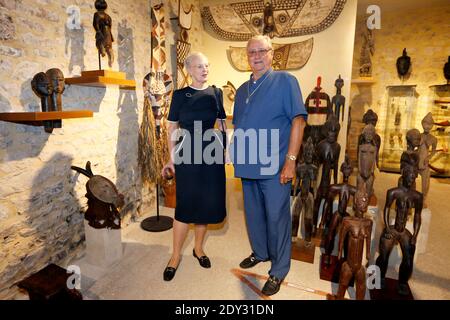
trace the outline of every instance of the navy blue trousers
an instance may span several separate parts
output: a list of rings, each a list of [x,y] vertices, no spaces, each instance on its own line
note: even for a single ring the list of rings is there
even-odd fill
[[[268,274],[283,280],[290,270],[291,252],[291,226],[290,203],[290,183],[285,184],[281,184],[278,175],[272,179],[246,179],[242,178],[242,182],[244,199],[244,206],[249,237],[252,250],[258,260],[271,260],[271,268]]]

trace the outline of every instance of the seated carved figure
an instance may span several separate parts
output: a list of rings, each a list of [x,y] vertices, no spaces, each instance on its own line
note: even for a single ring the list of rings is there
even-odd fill
[[[297,191],[300,184],[301,186],[301,191],[296,197],[293,211],[292,232],[293,237],[297,237],[301,212],[305,213],[304,214],[305,236],[305,240],[308,244],[311,240],[313,222],[313,215],[314,197],[312,191],[313,187],[313,183],[316,179],[317,173],[317,167],[313,164],[314,148],[311,136],[309,137],[303,148],[303,154],[304,162],[297,165],[297,177],[294,190]]]
[[[344,299],[345,293],[352,278],[355,278],[356,300],[364,300],[366,289],[366,271],[363,263],[364,243],[366,246],[366,256],[367,262],[370,258],[370,245],[372,228],[373,224],[372,220],[362,217],[367,210],[369,197],[365,190],[358,190],[355,196],[355,207],[358,215],[354,217],[346,217],[343,219],[339,238],[339,250],[338,259],[342,256],[344,245],[347,247],[347,255],[346,259],[343,263],[341,268],[338,291],[336,297],[338,299]]]
[[[322,219],[320,224],[320,228],[323,228],[328,219],[326,214],[332,206],[333,201],[337,195],[339,198],[338,209],[333,215],[326,234],[324,244],[325,250],[324,261],[326,264],[330,264],[330,258],[334,245],[335,236],[343,218],[349,215],[347,211],[347,206],[351,196],[354,196],[356,192],[356,187],[349,184],[348,181],[353,170],[348,155],[346,155],[345,160],[341,166],[340,170],[343,174],[343,183],[331,185],[329,189],[327,200],[324,205]]]
[[[74,166],[70,168],[90,178],[86,184],[86,196],[88,200],[88,209],[86,210],[85,217],[91,227],[98,229],[108,228],[111,229],[120,229],[121,225],[121,217],[118,208],[124,206],[124,196],[120,194],[114,184],[108,179],[100,175],[93,175],[91,168],[89,160],[86,165],[86,169]]]
[[[423,203],[423,195],[415,190],[411,188],[418,174],[417,169],[414,165],[409,164],[405,164],[402,170],[402,185],[388,190],[386,197],[386,202],[384,210],[384,221],[385,227],[381,236],[379,246],[379,255],[376,261],[376,265],[380,267],[381,275],[381,286],[385,287],[385,278],[387,270],[389,257],[394,245],[399,244],[402,252],[402,261],[399,268],[398,289],[398,293],[406,296],[409,292],[407,283],[413,271],[413,260],[415,252],[417,238],[421,224],[421,214]],[[408,214],[413,207],[414,211],[413,233],[406,229]],[[395,207],[396,215],[394,224],[391,226],[389,216],[390,208],[395,201]]]

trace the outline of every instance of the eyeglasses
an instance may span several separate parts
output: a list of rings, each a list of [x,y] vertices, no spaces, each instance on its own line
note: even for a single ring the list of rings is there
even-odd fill
[[[272,50],[272,49],[268,48],[270,49],[259,49],[255,50],[247,51],[247,55],[250,57],[261,56],[265,56],[268,52]]]

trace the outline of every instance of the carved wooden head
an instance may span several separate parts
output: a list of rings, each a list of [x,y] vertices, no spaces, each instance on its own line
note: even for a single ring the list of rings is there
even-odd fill
[[[95,7],[98,11],[102,11],[106,10],[108,6],[107,7],[107,2],[104,0],[96,0],[95,3]]]
[[[36,95],[37,95],[41,98],[44,96],[50,96],[52,92],[52,87],[49,79],[46,74],[46,73],[42,72],[38,72],[33,78],[31,82],[32,89]]]
[[[60,69],[54,68],[52,68],[48,70],[47,69],[46,74],[50,81],[52,85],[54,92],[61,94],[64,92],[65,86],[65,80],[64,75]]]

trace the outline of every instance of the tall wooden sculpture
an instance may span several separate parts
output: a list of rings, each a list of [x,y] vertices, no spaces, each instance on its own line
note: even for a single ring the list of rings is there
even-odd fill
[[[418,150],[419,154],[419,163],[418,167],[422,180],[422,187],[421,191],[423,195],[425,204],[426,198],[429,190],[430,180],[430,166],[429,168],[430,159],[436,154],[437,140],[430,132],[434,125],[434,121],[431,112],[423,118],[422,122],[422,126],[424,131],[421,135],[421,143]]]
[[[167,71],[167,67],[165,41],[165,30],[164,7],[162,3],[152,7],[151,13],[152,27],[152,37],[151,72],[144,79],[143,83],[145,96],[144,115],[140,131],[139,153],[143,179],[147,184],[156,183],[156,198],[157,214],[142,221],[141,226],[144,230],[155,232],[169,230],[172,226],[173,218],[159,215],[159,187],[173,189],[174,179],[166,180],[161,176],[161,171],[164,163],[166,163],[169,157],[169,152],[167,142],[167,133],[165,121],[168,113],[173,86],[172,80]]]
[[[300,222],[301,213],[303,213],[303,217],[305,234],[303,241],[293,243],[293,247],[297,246],[299,251],[298,260],[304,261],[305,259],[309,262],[313,263],[314,253],[314,246],[311,242],[313,223],[314,196],[313,193],[313,182],[316,180],[318,168],[313,164],[314,151],[315,152],[311,137],[309,137],[303,148],[303,157],[304,163],[298,163],[296,171],[296,181],[294,189],[296,192],[301,185],[300,192],[296,197],[294,201],[292,224],[292,236],[293,238],[297,236]],[[312,262],[311,259],[301,257],[306,254],[305,251],[310,252],[312,256]],[[294,247],[293,249],[293,257],[295,260],[294,253],[296,252]]]
[[[331,171],[333,171],[334,184],[337,184],[338,168],[338,164],[341,146],[337,141],[340,129],[340,125],[338,119],[333,115],[331,115],[324,125],[324,129],[326,133],[326,138],[319,143],[316,148],[316,153],[319,163],[322,164],[322,175],[319,187],[315,199],[313,217],[313,234],[315,234],[318,218],[320,205],[322,200],[327,201],[328,194],[331,181]]]
[[[409,163],[405,163],[402,172],[402,185],[388,190],[386,196],[386,202],[384,210],[384,221],[385,227],[381,236],[379,244],[379,255],[376,261],[376,265],[380,267],[381,273],[381,282],[382,288],[386,288],[386,275],[390,253],[396,244],[399,244],[402,252],[402,261],[400,265],[397,290],[399,295],[406,295],[410,294],[408,281],[413,271],[413,262],[416,246],[417,238],[421,224],[421,215],[423,203],[423,195],[412,188],[418,173],[417,167]],[[414,208],[414,213],[413,232],[411,233],[406,227],[409,211]],[[390,208],[395,201],[395,210],[396,214],[394,224],[390,223]]]
[[[96,42],[96,46],[98,50],[99,60],[99,70],[101,70],[101,57],[108,56],[108,64],[111,69],[114,59],[114,55],[112,47],[114,40],[112,33],[112,20],[110,16],[105,12],[108,6],[105,0],[95,0],[95,7],[97,11],[94,15],[93,22],[93,26],[96,32],[95,36]]]

